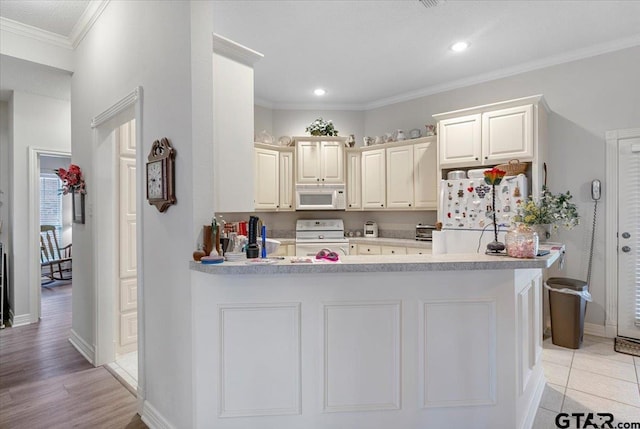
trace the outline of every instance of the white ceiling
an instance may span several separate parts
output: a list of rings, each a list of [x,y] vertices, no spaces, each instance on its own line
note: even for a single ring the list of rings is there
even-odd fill
[[[323,1],[215,0],[214,5],[214,32],[266,55],[255,66],[255,90],[257,103],[278,108],[366,109],[516,73],[640,44],[640,0],[613,1],[471,1],[441,0],[438,6],[426,8],[418,0],[327,0]],[[69,37],[74,27],[91,1],[0,0],[0,16]],[[466,39],[472,44],[466,52],[457,54],[447,49],[454,41]],[[312,94],[313,89],[320,86],[328,91],[321,99]]]

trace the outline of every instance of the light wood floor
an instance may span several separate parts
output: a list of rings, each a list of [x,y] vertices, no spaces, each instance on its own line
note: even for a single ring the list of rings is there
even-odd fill
[[[93,428],[134,429],[147,428],[138,415],[136,398],[102,367],[95,368],[84,359],[68,341],[71,324],[71,284],[42,289],[42,319],[40,323],[0,330],[0,428],[15,429]]]

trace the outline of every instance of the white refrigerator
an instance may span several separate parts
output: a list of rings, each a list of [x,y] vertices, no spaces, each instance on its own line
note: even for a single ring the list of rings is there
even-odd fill
[[[499,185],[495,186],[495,208],[493,204],[493,187],[484,183],[484,178],[468,179],[442,180],[440,183],[438,211],[438,219],[443,223],[443,231],[439,234],[435,234],[433,240],[434,253],[484,253],[486,244],[494,240],[493,215],[495,211],[498,228],[498,240],[504,243],[504,236],[513,223],[513,219],[517,212],[517,203],[526,198],[528,193],[527,178],[523,173],[516,176],[505,176]]]

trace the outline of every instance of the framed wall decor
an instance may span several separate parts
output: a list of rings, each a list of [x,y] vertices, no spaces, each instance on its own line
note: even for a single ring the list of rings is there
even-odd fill
[[[72,192],[72,205],[73,221],[74,223],[85,224],[85,194],[80,192]]]
[[[174,190],[175,182],[175,166],[174,161],[176,152],[172,147],[167,137],[154,141],[148,159],[146,166],[146,174],[147,198],[150,205],[155,205],[159,212],[165,212],[170,205],[176,204],[176,199]]]

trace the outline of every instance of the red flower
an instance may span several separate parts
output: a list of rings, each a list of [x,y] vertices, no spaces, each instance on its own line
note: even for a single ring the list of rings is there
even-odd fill
[[[63,186],[61,190],[64,195],[68,194],[70,192],[78,192],[86,194],[85,183],[80,167],[74,164],[71,164],[68,170],[61,168],[54,170],[63,183]]]
[[[484,171],[484,179],[487,184],[492,185],[498,185],[506,174],[506,172],[497,168],[492,168],[492,169]]]

